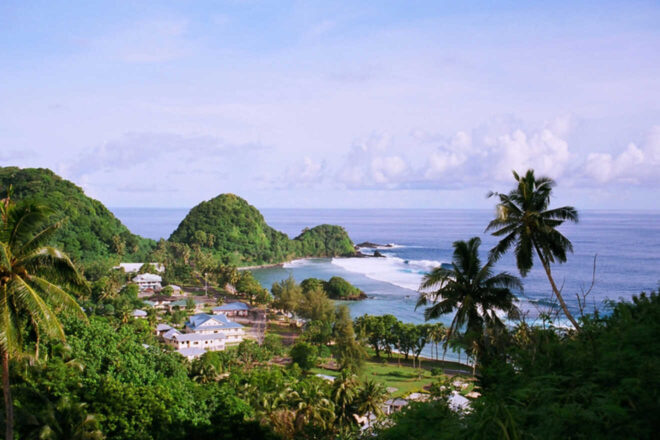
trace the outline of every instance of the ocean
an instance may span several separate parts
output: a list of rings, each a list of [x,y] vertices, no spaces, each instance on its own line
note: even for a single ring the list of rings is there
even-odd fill
[[[424,274],[434,267],[451,260],[453,242],[477,236],[482,239],[481,252],[483,262],[496,239],[483,231],[493,215],[492,210],[412,210],[380,209],[376,210],[262,209],[262,213],[270,225],[294,238],[303,228],[325,223],[342,225],[356,244],[367,241],[390,246],[378,249],[386,258],[345,258],[297,260],[278,267],[254,270],[255,277],[266,287],[291,275],[298,281],[311,277],[327,279],[335,275],[343,277],[366,293],[369,298],[363,301],[347,303],[353,316],[391,314],[406,322],[421,323],[423,318],[422,310],[415,310],[418,286]],[[587,290],[595,278],[593,288],[587,298],[587,311],[599,310],[606,311],[608,300],[628,299],[643,291],[649,292],[660,286],[660,212],[581,211],[579,224],[564,224],[559,230],[573,242],[574,254],[569,254],[567,263],[553,266],[553,274],[570,308],[577,313],[578,303],[576,295]],[[154,239],[167,238],[187,213],[188,209],[155,209],[117,208],[112,210],[132,232]],[[549,310],[552,295],[548,281],[541,266],[537,263],[524,280],[524,291],[519,294],[519,306],[533,323],[541,312]],[[518,275],[513,258],[508,254],[496,266],[496,271],[505,271]],[[446,316],[439,320],[448,324],[452,317]],[[594,276],[594,257],[597,267]]]

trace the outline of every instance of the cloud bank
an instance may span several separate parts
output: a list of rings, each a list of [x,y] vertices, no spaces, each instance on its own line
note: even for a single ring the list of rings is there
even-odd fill
[[[313,166],[307,157],[301,165],[307,172],[287,173],[283,180],[295,185],[299,183],[325,185],[331,182],[337,187],[355,190],[392,190],[481,188],[503,183],[510,183],[512,170],[523,171],[532,168],[540,175],[547,175],[568,185],[604,186],[633,185],[660,186],[660,126],[652,127],[641,147],[632,142],[624,148],[611,153],[595,153],[581,154],[576,148],[571,149],[567,139],[571,134],[570,122],[563,117],[537,129],[511,128],[504,130],[500,127],[477,128],[471,132],[459,131],[450,137],[419,131],[396,137],[385,133],[373,134],[365,139],[355,141],[335,166]]]

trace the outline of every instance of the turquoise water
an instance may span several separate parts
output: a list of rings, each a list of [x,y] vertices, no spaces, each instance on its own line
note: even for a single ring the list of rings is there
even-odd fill
[[[334,275],[342,276],[367,293],[370,299],[348,303],[353,317],[368,313],[376,315],[390,313],[407,322],[423,322],[422,312],[414,310],[419,281],[427,270],[451,259],[453,241],[479,235],[483,241],[483,256],[496,240],[483,232],[492,215],[492,211],[465,210],[336,210],[263,209],[263,213],[269,224],[293,237],[306,227],[324,223],[343,225],[355,243],[369,241],[382,244],[393,243],[394,247],[381,249],[386,258],[318,259],[291,262],[282,267],[254,270],[255,276],[266,287],[291,275],[298,281],[311,277],[327,279]],[[627,299],[640,292],[656,289],[660,280],[660,212],[621,212],[583,211],[580,224],[562,226],[562,232],[573,242],[575,253],[570,255],[567,264],[554,266],[555,280],[561,285],[568,304],[573,310],[577,309],[576,293],[589,287],[592,278],[593,260],[597,254],[596,282],[588,299],[589,311],[596,307],[602,308],[606,300]],[[187,213],[186,209],[124,209],[112,210],[133,232],[152,238],[168,237]],[[542,269],[536,266],[524,280],[525,290],[520,295],[520,305],[531,321],[535,319],[544,302],[551,298],[549,284]],[[517,273],[512,258],[506,257],[497,265],[497,270]],[[450,316],[441,321],[449,322]]]

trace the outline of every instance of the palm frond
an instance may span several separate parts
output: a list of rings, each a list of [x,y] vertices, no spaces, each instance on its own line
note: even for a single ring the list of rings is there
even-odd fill
[[[541,216],[546,220],[552,220],[569,221],[574,223],[578,223],[579,217],[577,210],[571,206],[565,206],[563,207],[557,208],[550,210],[542,211]]]
[[[35,276],[31,276],[29,280],[37,285],[45,295],[46,298],[53,304],[61,307],[65,310],[74,314],[81,319],[86,320],[87,318],[84,312],[80,306],[71,296],[71,295],[58,286],[41,277]]]
[[[13,290],[16,301],[29,315],[31,320],[39,326],[50,336],[59,339],[64,339],[64,331],[57,317],[37,292],[22,277],[14,277],[8,286],[8,290]]]

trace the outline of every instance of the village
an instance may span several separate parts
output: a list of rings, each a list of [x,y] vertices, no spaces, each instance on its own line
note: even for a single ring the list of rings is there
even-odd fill
[[[159,274],[145,273],[137,274],[143,263],[121,263],[115,269],[121,269],[127,274],[135,274],[131,281],[139,288],[138,296],[147,307],[156,311],[159,320],[164,312],[186,311],[187,317],[182,329],[160,321],[154,330],[163,341],[189,360],[197,359],[207,351],[222,351],[229,347],[239,345],[245,338],[260,341],[265,329],[265,310],[251,307],[244,302],[235,300],[218,305],[219,300],[215,297],[203,296],[194,296],[177,285],[161,286],[162,278]],[[134,309],[131,316],[136,319],[145,319],[149,315],[145,309]],[[151,263],[157,272],[164,272],[163,264]],[[169,295],[162,294],[167,288]]]
[[[138,295],[145,307],[133,310],[131,316],[135,319],[147,319],[149,309],[155,310],[158,320],[153,330],[160,340],[190,361],[197,359],[209,351],[223,351],[231,347],[235,347],[245,340],[251,340],[261,344],[267,332],[269,316],[277,322],[280,329],[285,320],[291,328],[293,335],[299,334],[301,328],[305,322],[282,310],[268,310],[263,306],[253,306],[239,299],[242,295],[231,285],[225,286],[232,295],[228,297],[221,297],[198,291],[199,287],[193,287],[191,293],[176,285],[162,285],[163,276],[153,273],[138,273],[144,263],[121,263],[114,268],[123,270],[139,290]],[[456,377],[447,383],[448,392],[446,397],[451,408],[456,411],[469,411],[470,401],[479,396],[471,382],[463,373],[468,373],[460,370],[449,370],[449,374]],[[387,392],[392,396],[381,404],[382,415],[389,416],[400,411],[412,401],[427,401],[431,396],[428,391],[412,389],[402,394],[397,387],[387,387]],[[165,314],[171,315],[176,312],[185,314],[185,322],[181,325],[168,324],[162,319]],[[370,413],[356,421],[364,430],[370,428],[376,421],[376,414]],[[314,369],[316,376],[332,382],[336,377],[327,370],[334,367],[326,367],[326,371],[321,367]],[[163,265],[158,263],[147,263],[157,272],[162,273],[165,269]],[[290,363],[290,358],[282,358],[281,362]],[[375,376],[381,373],[373,372]],[[295,340],[294,336],[289,343]]]

